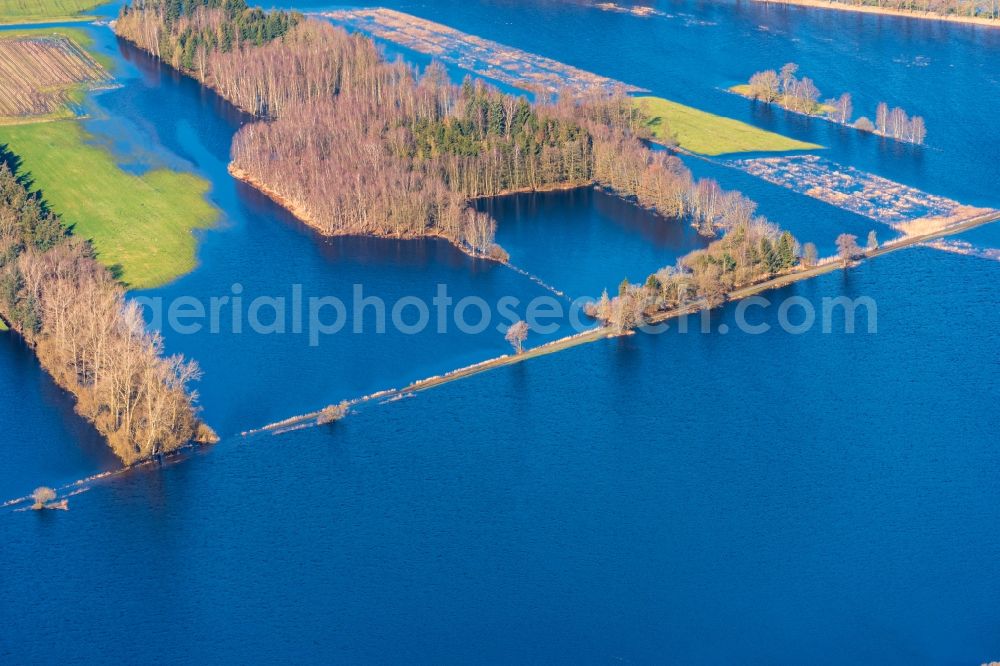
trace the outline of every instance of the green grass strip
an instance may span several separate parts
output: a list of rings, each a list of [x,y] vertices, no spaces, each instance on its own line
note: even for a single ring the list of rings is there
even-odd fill
[[[658,97],[635,97],[636,102],[644,113],[650,117],[649,126],[655,138],[666,140],[672,134],[680,147],[694,153],[710,156],[749,152],[782,152],[820,149],[819,145],[800,141],[755,127],[747,123],[702,111]]]
[[[92,240],[102,263],[112,268],[129,288],[148,288],[165,284],[195,268],[197,243],[192,230],[210,226],[218,218],[218,211],[204,199],[210,184],[197,176],[159,168],[139,176],[126,172],[117,165],[111,154],[102,148],[87,143],[87,135],[77,122],[61,121],[0,127],[0,143],[23,160],[19,172],[27,176],[49,205],[78,236]]]
[[[35,23],[84,20],[89,17],[79,16],[82,12],[92,9],[106,2],[106,0],[0,0],[0,24]]]

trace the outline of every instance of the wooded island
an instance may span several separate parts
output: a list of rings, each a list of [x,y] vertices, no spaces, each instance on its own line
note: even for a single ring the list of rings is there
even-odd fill
[[[243,127],[233,141],[231,172],[274,198],[325,235],[364,234],[406,238],[441,236],[470,254],[506,261],[507,254],[494,243],[495,221],[468,206],[473,197],[594,184],[669,217],[687,220],[708,236],[752,220],[756,205],[738,193],[722,191],[713,180],[695,180],[679,159],[665,151],[652,151],[642,141],[648,134],[644,116],[624,93],[562,94],[555,100],[535,104],[468,79],[461,85],[452,85],[443,66],[434,63],[421,74],[402,61],[387,62],[371,39],[292,12],[251,10],[242,0],[139,0],[123,9],[115,27],[119,35],[217,91],[224,98],[259,119]]]

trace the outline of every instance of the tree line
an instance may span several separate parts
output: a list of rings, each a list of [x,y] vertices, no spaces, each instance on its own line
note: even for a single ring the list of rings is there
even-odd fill
[[[924,119],[920,116],[909,116],[906,111],[898,107],[890,109],[887,103],[881,101],[877,106],[875,123],[865,116],[853,121],[853,103],[850,93],[843,93],[838,97],[819,103],[820,92],[811,79],[807,77],[797,78],[798,65],[788,62],[779,71],[765,70],[752,75],[746,87],[746,96],[771,104],[776,104],[792,111],[809,115],[824,116],[831,121],[851,126],[859,130],[878,134],[890,138],[919,145],[924,143],[927,131]]]
[[[197,5],[175,20],[167,20],[165,0],[144,0],[123,11],[116,26],[118,34],[155,55],[164,40],[176,43],[186,34],[215,35],[201,42],[214,45],[193,68],[176,59],[172,63],[261,120],[242,127],[232,143],[232,171],[288,206],[324,233],[389,235],[401,237],[442,236],[470,253],[506,260],[506,253],[494,243],[495,221],[469,207],[469,199],[514,191],[596,184],[671,218],[687,219],[706,235],[715,235],[753,217],[755,204],[738,193],[725,192],[712,180],[695,181],[679,159],[663,151],[651,151],[644,143],[644,119],[625,92],[578,95],[569,92],[535,105],[471,79],[454,86],[439,63],[418,72],[401,61],[386,62],[370,39],[317,20],[298,20],[282,36],[263,43],[238,39],[227,51],[218,35],[233,15],[216,0],[187,0]]]
[[[803,248],[792,234],[758,216],[748,221],[739,223],[722,238],[712,242],[708,247],[685,255],[673,266],[665,267],[652,274],[641,284],[630,284],[627,280],[622,282],[616,296],[610,298],[606,290],[598,301],[589,305],[586,312],[620,332],[642,325],[653,314],[699,303],[712,309],[724,302],[729,292],[791,270],[798,265],[811,265],[817,262],[816,247],[809,243]]]
[[[14,173],[6,159],[0,162],[0,316],[32,346],[40,361],[58,384],[76,396],[76,411],[94,425],[125,465],[177,449],[193,440],[214,441],[214,434],[196,418],[195,395],[188,386],[201,375],[196,364],[177,355],[165,358],[161,336],[146,330],[140,307],[125,300],[121,287],[107,269],[96,261],[91,244],[69,235],[60,221]]]
[[[643,325],[655,314],[687,307],[711,309],[724,303],[732,291],[799,269],[809,269],[821,263],[815,243],[808,242],[803,245],[789,232],[780,229],[765,219],[758,217],[737,226],[705,249],[692,252],[678,260],[675,266],[665,267],[648,276],[643,284],[630,284],[626,279],[620,284],[617,295],[610,297],[606,289],[598,301],[588,304],[585,311],[619,333]],[[868,233],[865,249],[859,245],[857,236],[843,233],[836,237],[839,258],[845,269],[858,259],[879,249],[877,233],[873,230]]]
[[[945,16],[975,17],[990,19],[1000,19],[1000,0],[831,0],[838,3],[876,7],[882,9],[923,12]]]
[[[261,45],[283,36],[303,18],[298,12],[277,11],[265,12],[259,8],[250,8],[244,0],[134,0],[133,5],[123,5],[120,17],[129,20],[131,30],[139,31],[152,52],[178,69],[194,70],[203,64],[209,53],[217,49],[228,53],[236,45],[242,43]],[[208,21],[201,20],[205,9],[211,10]],[[156,9],[155,15],[145,13],[147,7]],[[138,13],[131,17],[133,8]]]

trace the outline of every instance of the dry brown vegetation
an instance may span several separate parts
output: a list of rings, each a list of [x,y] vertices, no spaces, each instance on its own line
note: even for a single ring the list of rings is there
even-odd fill
[[[931,233],[982,215],[990,210],[963,205],[953,200],[916,189],[871,173],[835,163],[817,156],[800,156],[735,160],[728,164],[773,183],[891,226],[909,236]]]
[[[174,64],[262,120],[245,126],[234,139],[232,171],[282,203],[317,229],[328,234],[368,234],[401,237],[442,236],[468,252],[503,260],[507,256],[493,241],[495,222],[468,207],[468,198],[518,191],[597,184],[672,218],[688,219],[708,235],[752,219],[755,205],[737,193],[724,193],[714,181],[695,181],[677,157],[647,149],[640,140],[647,131],[640,113],[622,91],[562,95],[556,103],[534,105],[478,82],[452,86],[442,66],[434,64],[419,76],[403,62],[386,63],[371,40],[316,20],[301,20],[279,12],[253,14],[254,10],[191,2],[183,13],[171,18],[168,2],[147,0],[123,12],[116,26],[119,35]],[[261,33],[245,26],[273,21],[272,39],[259,39]],[[259,37],[240,39],[243,33]]]
[[[139,306],[125,300],[123,291],[110,272],[95,260],[89,244],[67,235],[58,218],[44,208],[37,196],[31,195],[6,164],[0,161],[0,314],[34,349],[40,361],[57,383],[77,397],[76,409],[104,435],[112,449],[126,465],[179,448],[194,439],[210,441],[215,435],[195,417],[194,396],[187,386],[200,375],[197,365],[178,356],[164,357],[161,337],[146,330]]]
[[[322,14],[338,22],[447,62],[459,65],[478,74],[530,91],[546,94],[557,94],[568,87],[581,92],[608,92],[621,87],[631,93],[645,90],[577,68],[558,61],[489,40],[413,15],[386,8],[366,8],[331,11]],[[612,4],[601,9],[623,9]],[[636,12],[640,15],[651,15],[647,13]]]
[[[820,7],[836,8],[855,11],[869,11],[873,13],[881,13],[928,18],[938,17],[996,26],[1000,16],[1000,0],[771,0],[792,4]]]
[[[0,117],[40,116],[56,113],[65,107],[69,100],[69,92],[73,87],[83,84],[92,84],[107,81],[110,77],[106,70],[74,42],[63,36],[0,38]]]

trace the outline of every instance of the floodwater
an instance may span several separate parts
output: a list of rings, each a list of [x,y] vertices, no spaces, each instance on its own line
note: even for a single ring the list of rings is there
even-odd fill
[[[1000,29],[792,7],[750,1],[714,2],[683,0],[631,4],[651,5],[666,15],[645,18],[597,9],[594,2],[566,0],[524,3],[446,0],[432,3],[392,0],[380,4],[650,90],[654,94],[826,147],[823,156],[965,204],[1000,208],[996,179],[1000,135],[988,120],[1000,105],[1000,75],[995,65],[1000,53]],[[759,104],[726,92],[728,86],[746,81],[757,70],[780,67],[787,62],[796,62],[802,75],[812,78],[826,99],[849,91],[854,98],[855,116],[874,117],[876,105],[882,100],[925,118],[929,133],[926,147],[915,147]],[[328,6],[322,0],[304,0],[295,6],[310,9]],[[994,247],[1000,247],[1000,231],[985,239]],[[742,188],[752,199],[757,197],[756,188]]]
[[[0,659],[14,663],[79,660],[260,662],[281,660],[371,662],[777,662],[984,663],[999,655],[1000,485],[995,481],[1000,365],[996,347],[998,262],[916,248],[767,294],[773,306],[730,304],[688,330],[602,341],[463,380],[387,405],[369,404],[338,424],[277,436],[239,437],[247,428],[504,353],[507,345],[493,323],[480,333],[373,331],[377,317],[311,344],[306,334],[165,331],[167,347],[197,359],[206,372],[199,388],[205,417],[224,441],[162,469],[133,471],[87,486],[64,513],[0,513]],[[829,146],[828,156],[967,203],[998,205],[988,131],[960,121],[998,102],[988,62],[1000,43],[1000,32],[745,4],[661,3],[671,18],[640,19],[570,3],[447,2],[391,6],[648,88],[653,92]],[[91,97],[88,129],[132,170],[165,164],[205,176],[223,219],[201,235],[198,269],[138,298],[284,297],[337,296],[350,306],[356,284],[391,305],[407,295],[430,299],[443,284],[456,302],[465,297],[567,300],[520,273],[465,257],[442,242],[320,238],[225,173],[229,142],[244,116],[94,27],[100,48],[113,57],[124,87]],[[573,298],[635,280],[705,242],[688,230],[589,189],[486,200],[515,264]],[[0,333],[0,417],[8,447],[0,471],[0,502],[115,467],[96,435],[13,335]],[[914,153],[822,123],[762,110],[714,89],[792,59],[825,90],[890,98],[927,117],[931,145]],[[841,230],[866,234],[868,221],[722,167],[692,160],[691,167],[759,200],[762,212],[822,247]],[[864,308],[855,333],[846,333],[842,314],[797,336],[782,330],[778,301],[801,296],[820,316],[823,297],[872,298],[877,308],[876,333]],[[569,317],[556,317],[554,331],[532,334],[529,345],[572,331]],[[739,331],[743,318],[770,329],[757,335]],[[975,242],[992,243],[996,232],[982,228]],[[801,323],[801,303],[787,316]]]

